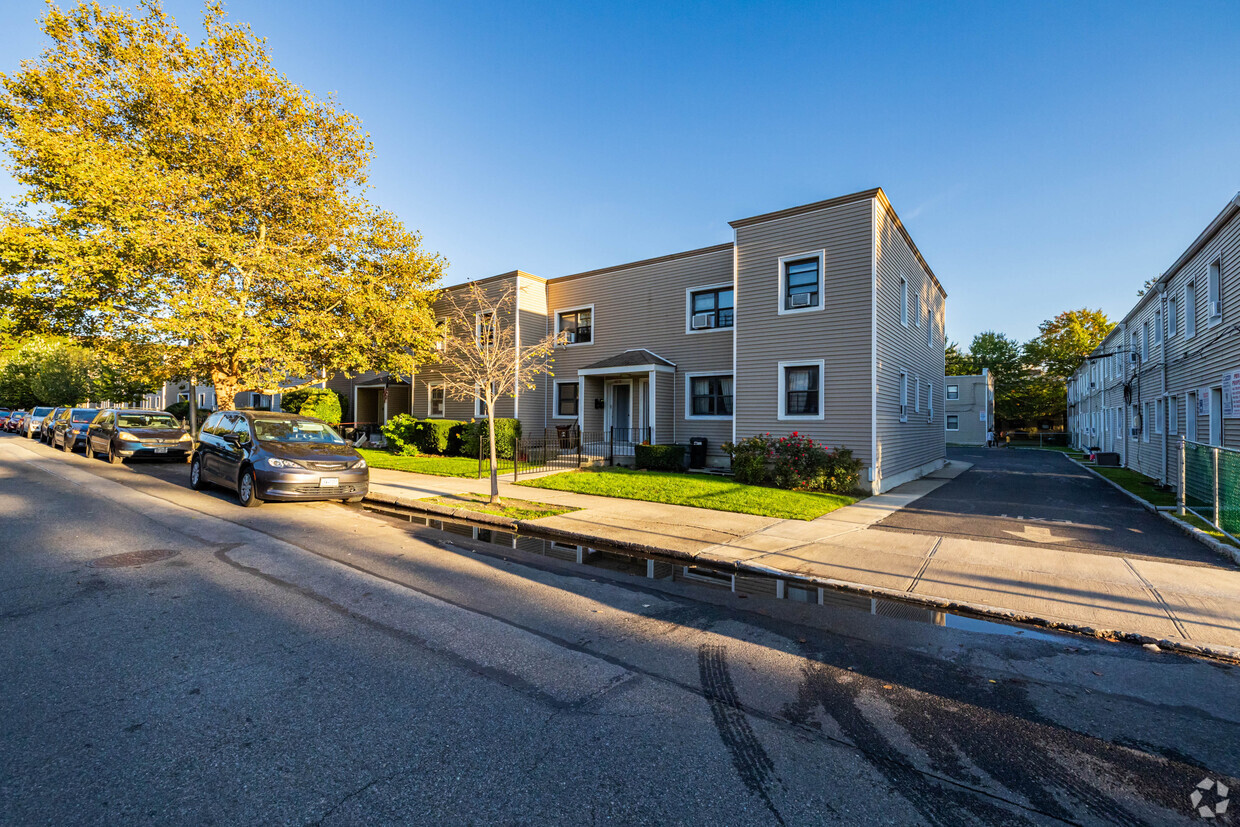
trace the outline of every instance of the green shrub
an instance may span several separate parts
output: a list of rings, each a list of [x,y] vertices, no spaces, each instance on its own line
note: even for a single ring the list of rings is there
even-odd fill
[[[418,421],[408,414],[400,414],[391,418],[381,426],[381,432],[385,439],[390,451],[404,455],[415,456],[419,453],[416,444],[416,436]]]
[[[724,443],[723,450],[731,456],[734,479],[744,484],[769,485],[781,488],[821,491],[845,494],[850,493],[858,487],[862,463],[846,448],[832,449],[796,432],[784,437],[774,437],[769,434],[756,435],[735,443]]]
[[[420,452],[431,454],[449,454],[454,447],[459,450],[465,423],[459,421],[442,419],[424,419],[416,422],[413,432],[413,441]]]
[[[635,466],[640,469],[671,471],[682,471],[686,466],[686,446],[682,444],[656,445],[637,444],[635,448]]]
[[[722,443],[722,450],[730,456],[733,475],[735,480],[743,484],[759,485],[768,484],[768,462],[773,461],[774,455],[770,445],[769,434],[752,436],[734,444],[729,442]]]
[[[489,445],[485,444],[489,437],[488,420],[484,418],[472,421],[464,426],[462,436],[462,456],[478,457],[480,449],[485,455],[489,455]],[[521,422],[516,419],[496,417],[496,446],[497,458],[513,459],[515,444],[521,434]]]
[[[304,388],[282,395],[281,406],[282,411],[313,417],[334,425],[339,425],[343,418],[345,403],[343,395],[331,389],[313,388]]]

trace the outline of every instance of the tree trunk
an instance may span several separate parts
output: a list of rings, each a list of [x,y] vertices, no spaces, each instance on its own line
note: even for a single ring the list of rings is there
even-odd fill
[[[212,370],[212,381],[216,397],[216,407],[220,410],[235,410],[235,396],[241,390],[239,377]],[[196,400],[192,400],[192,404],[196,404]]]
[[[490,504],[501,504],[498,488],[497,453],[496,444],[496,434],[494,422],[493,399],[488,399],[487,405],[490,457],[490,479],[491,485]]]

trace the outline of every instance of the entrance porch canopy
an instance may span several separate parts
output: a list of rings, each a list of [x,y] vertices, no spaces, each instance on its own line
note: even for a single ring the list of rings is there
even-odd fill
[[[601,376],[657,372],[674,373],[676,368],[675,364],[646,349],[631,349],[581,368],[576,372],[581,376]]]

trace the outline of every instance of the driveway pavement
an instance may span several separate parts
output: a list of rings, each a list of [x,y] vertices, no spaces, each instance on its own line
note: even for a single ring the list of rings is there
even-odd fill
[[[982,540],[1063,550],[1177,561],[1234,569],[1213,551],[1184,534],[1162,518],[1145,510],[1112,486],[1080,468],[1058,452],[1008,449],[954,448],[949,450],[950,459],[973,464],[970,470],[879,522],[874,528],[940,536]]]

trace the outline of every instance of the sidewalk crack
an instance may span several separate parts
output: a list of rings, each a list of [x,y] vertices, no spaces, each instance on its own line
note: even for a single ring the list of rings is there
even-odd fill
[[[1167,616],[1183,639],[1188,640],[1192,639],[1189,633],[1182,623],[1175,615],[1156,587],[1139,572],[1129,559],[1125,557],[1124,562],[1132,572],[1141,582],[1146,591],[1151,595]]]

